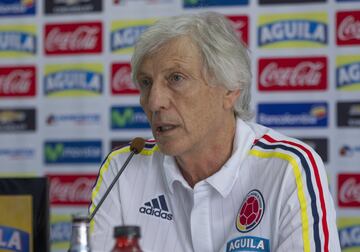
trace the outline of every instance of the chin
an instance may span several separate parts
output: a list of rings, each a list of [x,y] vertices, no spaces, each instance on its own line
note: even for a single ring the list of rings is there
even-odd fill
[[[161,152],[166,155],[172,156],[176,156],[180,155],[181,151],[178,145],[170,142],[164,143],[158,142],[157,144],[159,148],[160,152]]]
[[[172,147],[158,143],[159,148],[160,152],[166,155],[173,156],[175,156],[177,154],[176,150]]]

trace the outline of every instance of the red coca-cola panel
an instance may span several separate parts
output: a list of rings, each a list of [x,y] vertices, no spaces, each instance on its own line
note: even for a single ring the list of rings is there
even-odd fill
[[[0,67],[0,97],[28,97],[35,96],[36,92],[36,71],[34,66],[16,66],[12,67]]]
[[[130,63],[113,63],[111,67],[111,86],[112,94],[117,95],[139,94],[139,91],[135,85],[132,81],[131,76],[131,70]]]
[[[49,192],[51,205],[74,206],[85,205],[89,205],[91,198],[91,192],[94,185],[96,181],[97,175],[93,174],[73,174],[69,175],[59,174],[52,174],[48,176],[50,183],[50,188]]]
[[[298,91],[321,90],[325,90],[327,87],[327,61],[326,57],[301,57],[297,58],[267,58],[259,59],[258,66],[258,90],[263,91]]]
[[[232,16],[227,16],[227,17],[231,22],[240,40],[241,39],[247,46],[249,43],[249,21],[248,16],[230,15]]]
[[[45,25],[45,33],[44,46],[46,55],[80,54],[97,53],[102,53],[102,43],[103,31],[101,22],[85,22],[83,23],[53,24],[49,24]]]
[[[338,12],[336,15],[336,41],[337,45],[360,45],[360,11],[345,11],[343,12]]]
[[[351,174],[349,173],[347,174],[339,174],[338,177],[338,205],[341,207],[360,207],[360,173],[355,173]]]

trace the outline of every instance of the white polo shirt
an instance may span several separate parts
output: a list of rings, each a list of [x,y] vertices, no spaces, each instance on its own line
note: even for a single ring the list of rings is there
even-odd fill
[[[113,229],[116,225],[140,225],[142,236],[140,243],[144,251],[155,252],[194,252],[267,251],[286,252],[306,251],[341,251],[335,222],[336,218],[332,199],[327,184],[327,180],[323,164],[319,157],[310,147],[299,141],[285,136],[269,128],[237,119],[237,126],[232,156],[219,171],[191,188],[180,173],[173,157],[163,155],[154,142],[148,142],[142,152],[134,157],[96,215],[91,224],[92,228],[91,239],[93,251],[109,252],[114,244]],[[92,194],[91,212],[130,153],[129,146],[111,152],[101,167],[98,179]]]

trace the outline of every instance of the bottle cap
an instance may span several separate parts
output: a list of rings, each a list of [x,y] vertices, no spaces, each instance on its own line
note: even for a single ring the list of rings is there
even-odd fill
[[[129,236],[139,238],[141,237],[140,232],[140,227],[138,226],[116,226],[114,229],[114,237],[125,236]]]
[[[89,221],[89,219],[87,215],[81,214],[74,214],[76,215],[72,215],[72,222],[76,223],[80,222],[84,222],[88,223]]]

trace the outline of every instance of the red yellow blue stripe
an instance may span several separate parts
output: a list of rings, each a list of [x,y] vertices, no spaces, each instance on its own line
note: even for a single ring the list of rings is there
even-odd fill
[[[268,135],[264,135],[261,139],[256,140],[255,145],[263,149],[272,150],[272,152],[268,152],[252,149],[250,153],[251,154],[259,157],[268,158],[274,157],[286,160],[292,165],[298,190],[299,202],[300,203],[303,233],[304,245],[304,251],[310,251],[309,223],[306,216],[307,211],[305,211],[308,205],[305,198],[302,198],[305,194],[304,188],[308,190],[312,204],[310,204],[312,216],[314,221],[313,226],[313,231],[315,247],[316,252],[324,251],[328,252],[329,234],[326,217],[326,210],[323,190],[322,187],[318,168],[312,153],[308,148],[296,142],[284,140],[277,140]],[[323,250],[321,250],[321,243],[319,225],[319,215],[322,211],[322,230],[324,239]],[[298,161],[290,155],[274,151],[282,149],[296,155],[300,160],[301,166],[298,165]],[[301,168],[303,168],[305,172],[306,187],[303,186],[301,175]],[[319,197],[316,196],[314,188],[315,183],[317,188]],[[320,212],[316,202],[320,201]],[[310,165],[303,154],[304,152],[310,163]],[[262,141],[262,139],[267,141],[268,143]],[[310,175],[313,171],[314,176]]]

